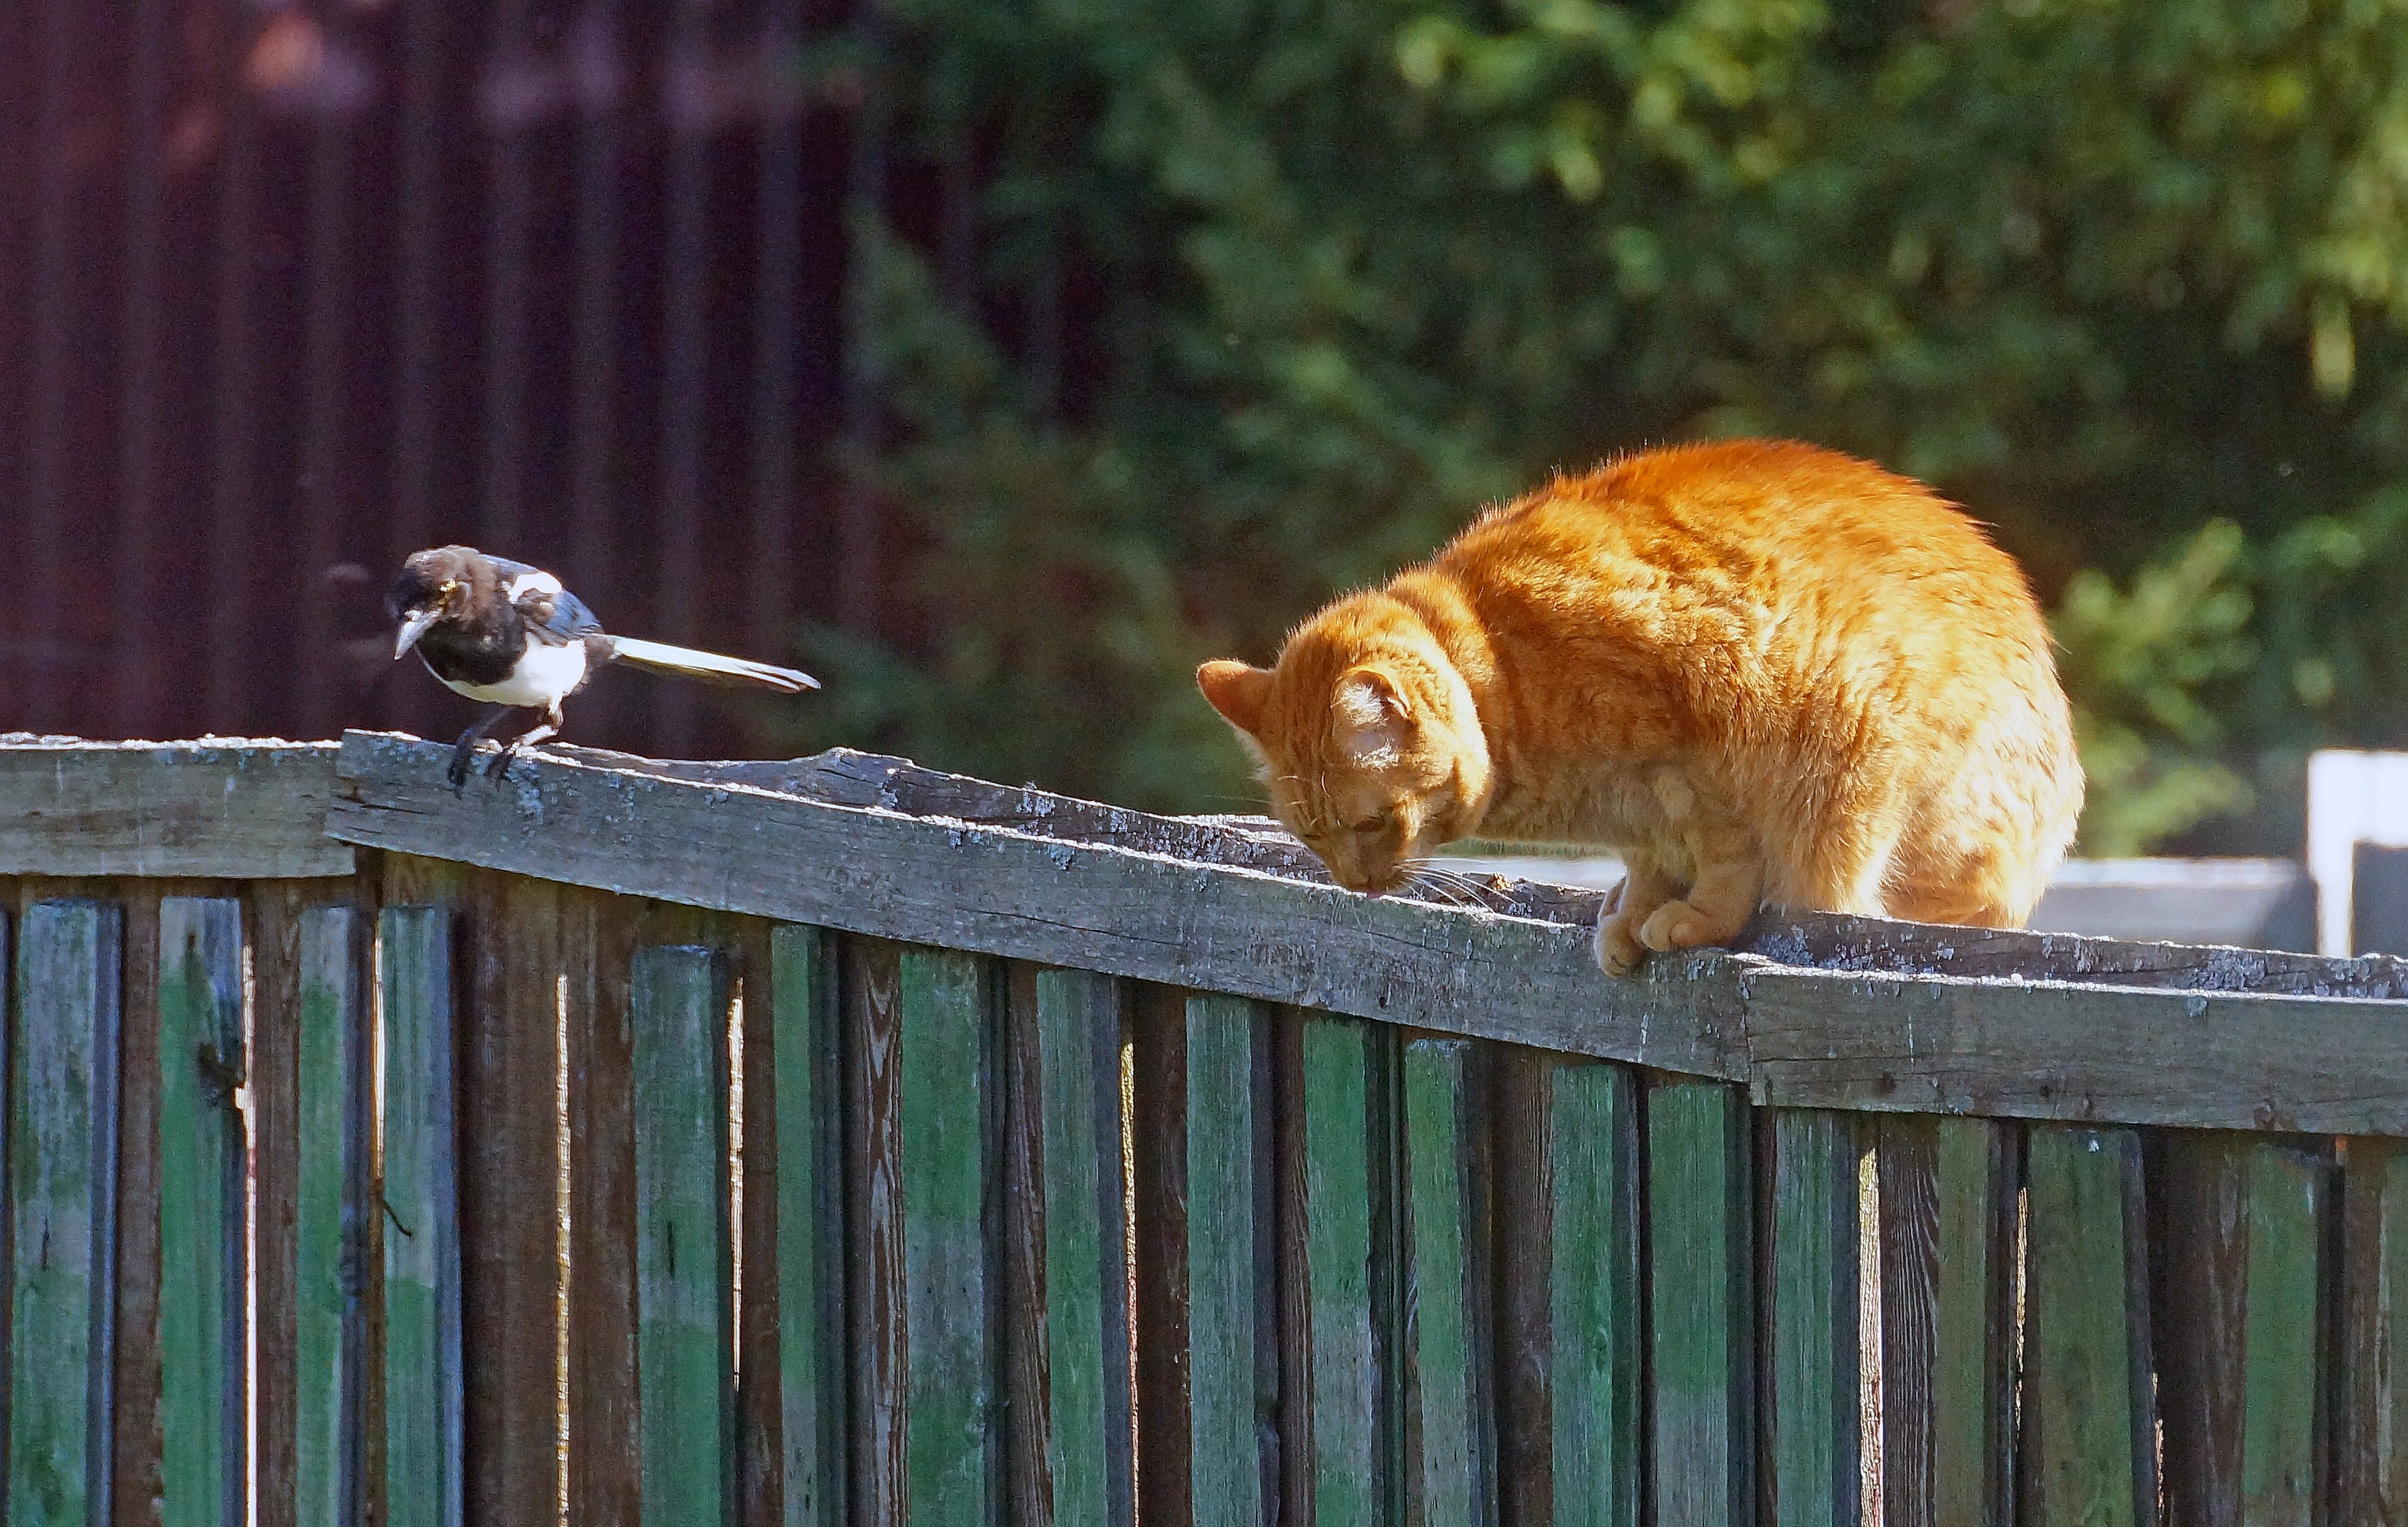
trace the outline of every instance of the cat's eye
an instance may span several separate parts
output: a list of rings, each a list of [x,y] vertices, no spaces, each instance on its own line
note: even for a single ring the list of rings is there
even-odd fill
[[[1375,834],[1383,829],[1386,824],[1386,818],[1382,815],[1373,815],[1351,824],[1349,830],[1358,834],[1369,835]]]

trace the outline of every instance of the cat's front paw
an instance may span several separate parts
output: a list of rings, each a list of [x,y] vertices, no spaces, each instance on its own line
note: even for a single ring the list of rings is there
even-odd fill
[[[1602,917],[1598,927],[1596,956],[1600,968],[1609,975],[1619,977],[1634,974],[1644,961],[1647,952],[1633,927],[1635,920],[1617,914]]]
[[[1686,900],[1675,900],[1659,906],[1647,917],[1639,933],[1639,941],[1648,949],[1662,952],[1723,942],[1728,935],[1703,912]]]

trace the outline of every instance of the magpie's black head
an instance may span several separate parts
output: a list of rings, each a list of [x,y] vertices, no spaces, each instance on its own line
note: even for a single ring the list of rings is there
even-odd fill
[[[420,551],[408,557],[387,598],[388,615],[401,624],[394,650],[396,659],[407,653],[430,627],[442,620],[466,617],[479,583],[491,583],[490,564],[476,549],[458,544]]]

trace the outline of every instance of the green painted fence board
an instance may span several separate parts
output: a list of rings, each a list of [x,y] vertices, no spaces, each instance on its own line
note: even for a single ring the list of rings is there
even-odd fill
[[[451,908],[436,904],[384,907],[380,921],[381,1001],[384,1034],[382,1092],[384,1379],[385,1440],[382,1493],[389,1527],[461,1527],[464,1520],[464,1405],[455,1115],[453,966]]]
[[[39,901],[26,911],[20,932],[14,1027],[10,1047],[8,1126],[11,1281],[6,1520],[12,1524],[107,1523],[110,1519],[110,1433],[113,1356],[116,1144],[122,914],[116,906],[89,901]]]
[[[2245,1520],[2256,1527],[2308,1527],[2316,1500],[2316,1426],[2323,1375],[2318,1344],[2320,1205],[2324,1191],[2324,1162],[2294,1148],[2260,1143],[2248,1150],[2248,1224],[2241,1479]]]
[[[1856,1527],[1859,1520],[1858,1224],[1857,1206],[1859,1154],[1856,1124],[1847,1115],[1827,1111],[1776,1110],[1769,1114],[1770,1165],[1770,1287],[1766,1289],[1768,1368],[1760,1423],[1765,1429],[1772,1521],[1779,1527]]]
[[[726,1040],[730,977],[716,950],[654,945],[636,954],[630,997],[638,1225],[636,1257],[640,1506],[643,1527],[730,1527],[735,1510],[732,1271],[728,1197]]]
[[[2009,1347],[2004,1282],[2010,1266],[2002,1217],[2012,1195],[2005,1182],[2007,1134],[1991,1120],[1888,1115],[1877,1122],[1880,1205],[1884,1515],[1890,1527],[2002,1527],[2011,1516]]]
[[[2154,1425],[2147,1394],[2146,1307],[2135,1269],[2141,1265],[2136,1207],[2140,1165],[2138,1138],[2131,1131],[2048,1124],[2030,1127],[2027,1155],[2028,1276],[2025,1380],[2024,1520],[2040,1527],[2127,1527],[2155,1520]]]
[[[299,1188],[295,1217],[296,1439],[296,1521],[340,1527],[358,1520],[363,1323],[360,1274],[366,1230],[363,1203],[371,1123],[362,980],[365,924],[358,908],[335,903],[306,908],[299,921],[298,1142]]]
[[[1658,1527],[1737,1527],[1754,1520],[1752,1405],[1752,1209],[1746,1104],[1737,1089],[1713,1083],[1668,1082],[1651,1088],[1647,1102],[1653,1376],[1655,1394],[1655,1520]]]
[[[838,1131],[841,1090],[837,1072],[835,947],[832,937],[820,929],[787,924],[771,930],[774,1062],[780,1376],[783,1471],[783,1527],[841,1527],[846,1519],[842,1341],[842,1164]]]
[[[1196,995],[1186,1002],[1186,1240],[1189,1339],[1187,1376],[1195,1527],[1260,1527],[1265,1515],[1258,1424],[1268,1423],[1277,1392],[1267,1393],[1258,1352],[1256,1097],[1254,1061],[1257,1006],[1244,999]]]
[[[1403,1058],[1403,1151],[1408,1215],[1406,1279],[1407,1453],[1405,1520],[1412,1527],[1448,1527],[1495,1521],[1491,1398],[1484,1327],[1488,1319],[1474,1274],[1485,1245],[1478,1240],[1470,1142],[1479,1121],[1471,1113],[1469,1042],[1417,1038],[1405,1044]]]
[[[122,915],[119,908],[88,900],[38,901],[25,912],[19,936],[15,1016],[10,1041],[7,1158],[10,1193],[10,1305],[6,1520],[12,1524],[103,1524],[110,1520],[110,1433],[114,1330],[114,1213]]]
[[[160,900],[158,965],[160,1189],[159,1221],[162,1484],[161,1519],[165,1527],[236,1527],[246,1514],[244,1289],[245,1266],[244,1134],[234,1094],[245,1076],[241,904],[231,899],[168,897]]]
[[[915,948],[903,954],[900,970],[899,1093],[908,1353],[906,1463],[912,1527],[983,1527],[994,1519],[990,1485],[994,1386],[982,1232],[987,1180],[988,1030],[991,1020],[989,972],[983,960],[961,952]]]
[[[1370,1027],[1359,1020],[1308,1016],[1300,1019],[1300,1118],[1305,1325],[1302,1378],[1310,1409],[1311,1492],[1315,1527],[1366,1527],[1385,1518],[1384,1474],[1379,1443],[1379,1368],[1375,1348],[1372,1284],[1374,1165],[1370,1134]]]
[[[1623,1067],[1560,1061],[1550,1066],[1549,1148],[1553,1195],[1551,1309],[1554,1527],[1633,1527],[1641,1520],[1639,1254],[1637,1089]],[[1701,1353],[1727,1337],[1679,1314],[1666,1320],[1665,1290],[1658,1280],[1659,1371],[1668,1359],[1691,1379],[1679,1410],[1663,1424],[1698,1425],[1699,1385],[1744,1382],[1744,1373],[1708,1377]],[[1731,1255],[1727,1237],[1690,1228],[1681,1254],[1702,1276],[1714,1277],[1715,1258]],[[1660,1151],[1685,1160],[1692,1145],[1690,1126],[1675,1119]],[[1668,1219],[1690,1223],[1674,1206],[1658,1204],[1658,1236]],[[1700,1181],[1718,1179],[1734,1168],[1726,1163],[1700,1167]],[[1676,1514],[1692,1493],[1684,1486],[1669,1492]],[[1744,1242],[1737,1252],[1744,1275]],[[1711,1451],[1717,1439],[1699,1437]]]
[[[1129,1527],[1133,1520],[1125,1242],[1119,1109],[1120,994],[1117,980],[1090,972],[1047,970],[1036,976],[1043,1145],[1045,1333],[1048,1379],[1046,1452],[1054,1527]]]

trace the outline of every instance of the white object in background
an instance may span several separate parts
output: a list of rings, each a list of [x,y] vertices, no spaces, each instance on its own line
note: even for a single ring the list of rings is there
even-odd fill
[[[2307,772],[2307,864],[2317,893],[2318,954],[2344,958],[2353,954],[2355,847],[2361,843],[2386,847],[2408,847],[2408,753],[2326,750],[2311,754]]]

